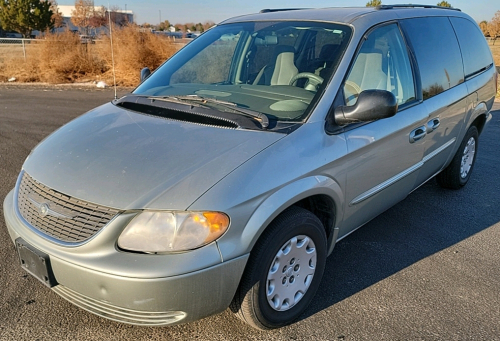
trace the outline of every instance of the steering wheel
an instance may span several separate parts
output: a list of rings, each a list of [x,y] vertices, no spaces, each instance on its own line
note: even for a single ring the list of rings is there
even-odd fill
[[[322,83],[324,79],[321,77],[313,73],[307,72],[303,72],[296,75],[290,80],[289,85],[295,85],[295,82],[299,79],[303,78],[307,78],[309,80],[308,81],[304,87],[304,89],[311,91],[316,91],[318,86]]]
[[[361,92],[362,91],[360,87],[355,83],[349,80],[348,79],[345,83],[344,88],[344,92],[346,104],[347,106],[352,105],[356,102],[357,98]]]

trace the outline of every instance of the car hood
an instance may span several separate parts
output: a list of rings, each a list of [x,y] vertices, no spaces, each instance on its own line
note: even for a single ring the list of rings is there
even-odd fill
[[[57,191],[73,197],[94,203],[121,209],[174,209],[183,210],[221,179],[247,160],[285,135],[271,132],[223,128],[170,120],[131,112],[108,103],[74,120],[53,133],[36,147],[25,162],[23,169],[36,180]]]

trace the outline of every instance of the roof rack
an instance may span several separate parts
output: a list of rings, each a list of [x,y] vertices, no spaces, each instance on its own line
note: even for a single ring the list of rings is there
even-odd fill
[[[411,4],[399,4],[395,5],[382,5],[375,7],[380,10],[381,10],[397,8],[429,8],[446,9],[450,10],[461,11],[460,9],[456,8],[431,5]]]
[[[267,13],[276,12],[287,11],[302,10],[307,8],[283,8],[281,9],[264,9],[259,12],[262,13]]]

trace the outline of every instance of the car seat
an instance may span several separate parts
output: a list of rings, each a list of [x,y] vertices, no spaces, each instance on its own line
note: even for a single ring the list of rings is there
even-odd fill
[[[260,84],[267,85],[289,85],[291,79],[298,74],[298,70],[294,62],[294,55],[295,49],[291,46],[286,45],[276,46],[273,58],[274,64],[269,64],[263,67],[253,82],[254,85]]]

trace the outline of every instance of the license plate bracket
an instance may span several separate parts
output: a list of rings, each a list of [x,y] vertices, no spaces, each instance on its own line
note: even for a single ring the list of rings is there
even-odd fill
[[[21,238],[18,238],[16,241],[16,247],[21,265],[23,269],[39,280],[45,285],[50,288],[58,284],[54,276],[51,265],[49,255],[46,254],[38,250],[27,243]]]

